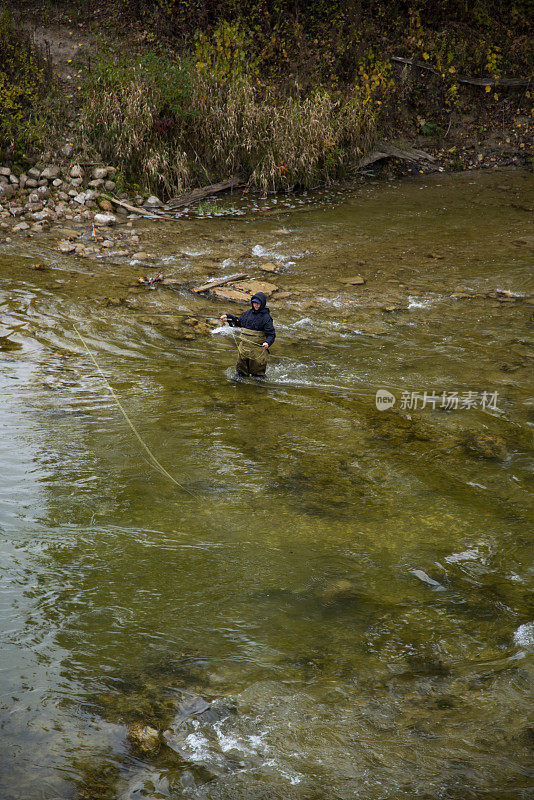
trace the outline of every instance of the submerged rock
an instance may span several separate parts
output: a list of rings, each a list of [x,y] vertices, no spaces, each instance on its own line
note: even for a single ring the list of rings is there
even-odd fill
[[[127,737],[131,744],[144,755],[153,756],[158,753],[161,745],[158,730],[147,725],[142,725],[142,723],[135,723],[129,727]]]
[[[327,582],[323,588],[317,593],[318,597],[325,602],[330,603],[338,601],[354,599],[358,593],[356,586],[353,582],[345,578],[339,578]]]
[[[473,431],[466,431],[462,436],[460,442],[466,452],[477,457],[492,460],[504,460],[507,454],[505,442],[502,437]]]
[[[268,298],[279,288],[275,285],[261,280],[244,280],[238,281],[230,285],[239,291],[243,291],[251,297],[258,292],[263,292]]]
[[[213,290],[213,296],[217,299],[230,302],[245,303],[249,301],[251,297],[246,292],[224,287],[218,287]]]
[[[362,276],[358,275],[350,278],[343,279],[341,282],[347,285],[363,285],[367,282],[366,281]]]
[[[260,270],[267,272],[271,272],[271,273],[279,271],[282,267],[282,265],[281,264],[277,264],[273,262],[265,262],[265,263],[259,265]]]

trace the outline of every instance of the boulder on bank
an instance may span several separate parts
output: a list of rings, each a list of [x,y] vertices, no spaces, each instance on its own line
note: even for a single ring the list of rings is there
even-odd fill
[[[146,208],[163,208],[164,205],[160,199],[156,196],[152,194],[142,205]]]
[[[41,179],[54,180],[59,178],[61,171],[59,166],[55,165],[48,165],[42,172],[40,176]]]
[[[82,179],[84,176],[84,171],[80,164],[76,164],[71,167],[71,168],[69,172],[70,177],[76,179]]]
[[[117,222],[116,217],[112,214],[103,214],[97,213],[94,217],[94,221],[95,225],[102,226],[108,226],[106,227],[112,226]]]
[[[95,167],[92,172],[92,176],[93,180],[99,180],[103,181],[107,177],[108,173],[108,167]]]
[[[15,191],[13,185],[9,184],[0,184],[0,201],[5,200],[9,200],[13,195]]]

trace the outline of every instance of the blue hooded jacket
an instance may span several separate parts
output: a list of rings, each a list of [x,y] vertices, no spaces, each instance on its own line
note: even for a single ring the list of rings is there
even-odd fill
[[[256,301],[260,303],[260,307],[257,312],[253,307],[238,317],[231,314],[227,314],[227,318],[231,326],[240,327],[252,330],[264,331],[265,336],[265,340],[270,347],[274,341],[276,336],[274,325],[269,310],[266,306],[267,296],[262,292],[258,292],[251,298],[251,302]]]

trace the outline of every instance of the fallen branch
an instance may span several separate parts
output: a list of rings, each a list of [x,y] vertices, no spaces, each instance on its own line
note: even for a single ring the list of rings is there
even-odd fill
[[[459,83],[484,87],[527,87],[532,81],[532,79],[512,78],[494,78],[490,77],[484,78],[477,78],[459,75],[454,77]],[[440,70],[433,66],[417,60],[394,56],[390,59],[395,62],[413,66],[423,70],[429,71],[435,74],[442,74]]]
[[[249,278],[248,274],[238,274],[233,276],[221,279],[214,280],[207,283],[193,290],[196,293],[207,291],[213,288],[220,286],[240,280]]]
[[[163,219],[173,219],[175,218],[164,215],[156,214],[149,212],[144,209],[136,207],[124,202],[117,199],[111,196],[106,197],[106,199],[115,204],[131,212],[147,218],[160,220]]]
[[[434,162],[435,158],[424,151],[416,149],[404,150],[392,145],[386,144],[381,144],[379,150],[374,151],[364,158],[358,167],[362,169],[380,160],[393,157],[413,163],[424,161]]]
[[[167,204],[170,209],[176,209],[198,201],[210,196],[232,189],[244,186],[245,184],[240,176],[236,175],[228,180],[196,189],[170,200]]]

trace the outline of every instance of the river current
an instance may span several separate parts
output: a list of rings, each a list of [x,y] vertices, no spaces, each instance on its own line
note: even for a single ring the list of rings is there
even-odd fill
[[[532,174],[515,171],[410,178],[297,196],[223,198],[211,215],[187,210],[175,222],[129,221],[152,259],[148,267],[111,252],[91,260],[57,253],[56,232],[16,238],[0,250],[0,552],[1,556],[0,793],[2,800],[185,798],[192,800],[385,800],[527,799],[534,730],[529,718],[534,640],[532,608],[532,361],[534,353]],[[278,331],[265,381],[233,381],[234,341],[217,317],[241,308],[192,293],[202,280],[243,272],[278,286],[269,304]],[[159,751],[141,752],[128,732],[133,724],[148,725],[159,732]],[[174,276],[176,283],[151,290],[134,284],[146,270]],[[179,486],[155,468],[119,409],[108,383],[143,441]],[[378,389],[395,399],[393,407],[376,407]],[[105,376],[95,367],[77,331]]]

